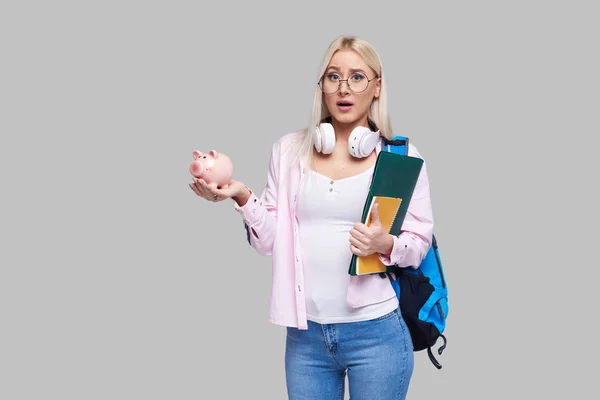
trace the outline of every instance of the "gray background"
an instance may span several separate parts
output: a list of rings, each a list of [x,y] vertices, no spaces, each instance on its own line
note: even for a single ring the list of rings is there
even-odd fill
[[[428,162],[436,227],[450,290],[449,341],[439,372],[430,364],[425,352],[418,353],[409,399],[597,398],[597,310],[596,198],[590,192],[596,186],[599,101],[598,7],[594,1],[498,1],[358,2],[270,4],[255,2],[201,4],[192,1],[2,2],[0,8],[1,249],[0,254],[0,399],[184,399],[285,398],[283,359],[285,329],[267,323],[271,262],[248,246],[240,217],[229,202],[213,204],[198,199],[188,187],[193,149],[216,149],[228,153],[235,161],[235,176],[257,191],[263,190],[271,145],[279,136],[306,126],[318,67],[327,45],[340,34],[358,35],[374,44],[384,61],[394,132],[410,136]]]

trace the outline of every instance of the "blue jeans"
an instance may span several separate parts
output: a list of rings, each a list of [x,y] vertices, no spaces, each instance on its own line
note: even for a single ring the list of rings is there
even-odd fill
[[[350,400],[405,400],[414,365],[413,345],[407,326],[400,313],[400,308],[383,316],[371,320],[360,322],[332,324],[320,324],[309,321],[307,330],[288,327],[286,341],[285,364],[288,399],[293,400],[343,400],[345,377],[347,372]]]

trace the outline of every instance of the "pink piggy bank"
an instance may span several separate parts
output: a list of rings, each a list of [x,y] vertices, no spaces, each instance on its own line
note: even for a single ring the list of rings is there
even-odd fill
[[[214,188],[227,188],[232,178],[233,172],[233,167],[231,159],[223,153],[219,153],[214,150],[204,154],[196,149],[193,153],[194,161],[191,163],[189,168],[191,173],[195,178],[202,179],[210,186]]]

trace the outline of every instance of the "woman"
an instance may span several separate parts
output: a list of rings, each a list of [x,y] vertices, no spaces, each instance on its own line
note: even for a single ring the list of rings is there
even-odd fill
[[[354,37],[340,37],[330,44],[323,60],[316,89],[311,122],[304,131],[284,135],[273,145],[265,190],[259,197],[241,182],[234,179],[226,190],[210,189],[201,179],[190,185],[198,196],[214,202],[230,198],[246,224],[249,242],[260,254],[272,256],[273,278],[269,316],[272,323],[287,327],[285,361],[287,389],[290,399],[343,399],[345,375],[348,374],[350,396],[353,400],[370,399],[403,399],[406,395],[413,369],[413,348],[409,332],[399,310],[398,301],[388,279],[383,279],[378,275],[349,276],[348,269],[352,253],[361,256],[376,253],[386,265],[396,264],[400,267],[418,266],[428,250],[433,231],[433,222],[427,173],[424,164],[399,236],[389,235],[377,222],[377,208],[373,212],[374,223],[367,227],[360,222],[375,162],[381,149],[381,137],[391,139],[393,135],[386,107],[386,88],[382,65],[377,53],[369,43]],[[421,157],[414,145],[410,144],[408,155]],[[353,145],[358,138],[365,138],[360,152]]]

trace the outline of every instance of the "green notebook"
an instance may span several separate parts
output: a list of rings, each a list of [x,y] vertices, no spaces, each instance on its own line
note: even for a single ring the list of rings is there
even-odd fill
[[[381,151],[378,156],[374,170],[372,180],[364,207],[361,222],[369,227],[371,210],[375,201],[379,201],[379,217],[385,229],[392,235],[399,235],[407,210],[423,164],[423,160],[419,158],[397,154],[385,151]],[[386,272],[387,268],[379,259],[378,254],[360,258],[353,253],[349,270],[350,275],[361,275]]]

